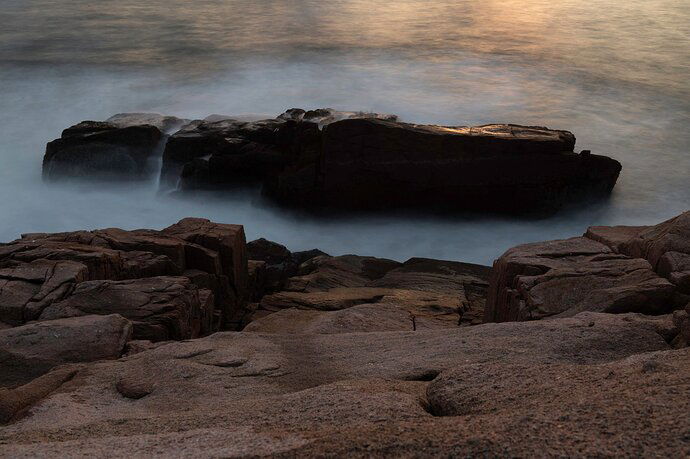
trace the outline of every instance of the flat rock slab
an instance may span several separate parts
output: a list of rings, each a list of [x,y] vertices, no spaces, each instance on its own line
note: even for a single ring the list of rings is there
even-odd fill
[[[62,364],[119,358],[132,334],[132,324],[120,315],[113,314],[100,316],[94,315],[38,322],[0,331],[0,386],[11,386],[23,384]]]
[[[522,453],[548,447],[553,453],[572,454],[595,445],[605,451],[682,452],[683,432],[687,427],[687,358],[686,351],[671,351],[659,332],[667,326],[668,319],[651,319],[640,316],[585,313],[573,318],[523,323],[491,324],[453,330],[315,335],[220,333],[190,342],[168,344],[123,359],[90,364],[0,432],[0,455],[58,454],[78,450],[90,454],[110,450],[129,455],[143,453],[165,455],[199,454],[199,440],[213,441],[208,450],[227,456],[243,454],[375,454],[408,453],[455,454],[483,451],[487,454]],[[570,384],[573,392],[550,397],[546,388],[530,393],[524,405],[521,397],[510,400],[510,391],[523,394],[527,389],[499,381],[504,374],[510,380],[522,372],[534,376],[543,369],[555,378],[580,372]],[[468,380],[470,395],[493,391],[497,400],[507,401],[497,414],[478,405],[472,415],[437,416],[435,412],[459,399],[457,386]],[[564,396],[566,404],[589,391],[589,405],[559,421],[562,411],[548,407]],[[647,415],[631,415],[630,396],[635,396],[636,403]],[[633,360],[616,362],[638,353],[668,351]],[[622,443],[617,442],[619,428],[634,433]],[[537,402],[542,393],[545,397],[544,409]],[[539,435],[532,434],[532,427],[540,426]],[[592,396],[594,386],[605,389]],[[652,432],[643,443],[642,432]],[[589,423],[578,423],[587,414]],[[603,425],[614,435],[602,432]]]

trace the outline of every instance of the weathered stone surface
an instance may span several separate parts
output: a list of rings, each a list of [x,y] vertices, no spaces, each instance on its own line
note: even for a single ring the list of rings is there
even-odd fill
[[[46,306],[69,295],[78,283],[87,279],[86,273],[87,269],[84,265],[71,261],[58,261],[39,259],[28,262],[8,261],[1,262],[0,275],[0,321],[14,325],[19,325],[29,320],[36,320]]]
[[[22,415],[27,409],[57,389],[63,384],[75,376],[79,369],[77,365],[63,365],[31,381],[24,385],[14,388],[6,388],[0,387],[0,425],[8,423]]]
[[[382,298],[379,303],[358,305],[336,310],[328,311],[313,309],[299,309],[295,307],[284,309],[251,322],[243,331],[261,333],[316,334],[349,333],[418,330],[448,328],[456,328],[458,324],[457,308],[447,307],[444,314],[441,305],[426,306],[423,302],[405,301],[394,294]]]
[[[668,312],[672,309],[671,298],[675,288],[669,282],[655,274],[647,261],[613,253],[609,247],[587,238],[580,237],[562,240],[521,245],[507,251],[494,264],[484,318],[486,322],[497,321],[537,319],[552,316],[568,316],[584,311],[613,312],[641,312],[649,314],[658,314]]]
[[[121,180],[142,180],[151,177],[156,168],[156,160],[163,148],[163,134],[157,127],[145,124],[139,125],[131,125],[106,122],[85,121],[63,131],[61,138],[48,143],[43,161],[43,177],[47,180],[68,179],[66,178]]]
[[[312,259],[301,266],[301,271],[309,273],[288,279],[285,291],[263,296],[257,311],[252,316],[252,321],[264,317],[266,311],[278,311],[288,308],[323,311],[337,311],[365,304],[380,317],[390,313],[391,317],[380,322],[380,330],[400,329],[401,317],[413,328],[452,328],[461,325],[482,323],[490,267],[448,261],[414,258],[402,263],[384,259],[347,255],[336,257],[319,256]],[[332,332],[351,328],[352,332],[360,314],[365,310],[363,306],[356,311],[351,312],[315,314],[296,312],[284,313],[279,316],[293,322],[287,329],[296,331],[302,323],[311,328],[313,322],[333,323],[337,317],[340,322],[352,320],[349,325],[335,325]],[[376,329],[374,317],[366,323],[362,322],[366,329]],[[281,318],[270,319],[270,324],[278,324]],[[325,324],[319,330],[327,330]]]
[[[284,290],[300,292],[317,292],[339,287],[365,287],[370,282],[380,278],[391,270],[401,266],[401,263],[386,259],[353,255],[345,255],[336,257],[324,256],[317,256],[304,263],[299,270],[301,275],[289,279]]]
[[[132,335],[132,324],[121,316],[114,314],[101,316],[95,315],[37,322],[0,331],[0,386],[13,386],[23,384],[47,372],[60,364],[119,358],[122,354],[126,343]]]
[[[69,297],[45,308],[39,320],[47,320],[95,314],[107,315],[118,314],[130,320],[133,325],[133,339],[159,341],[188,339],[206,335],[213,331],[213,297],[203,290],[198,290],[186,277],[154,277],[149,278],[121,281],[89,281],[80,283]]]
[[[648,260],[654,270],[677,286],[680,291],[686,294],[690,293],[690,211],[654,226],[642,227],[619,226],[613,227],[592,227],[587,230],[585,237],[600,241],[619,253]]]
[[[249,297],[246,241],[243,227],[238,225],[214,223],[206,219],[194,218],[186,218],[163,230],[163,234],[184,240],[218,255],[220,270],[216,273],[218,277],[218,290],[214,292],[217,307],[222,313],[222,323],[225,328],[237,328],[246,312],[245,307]],[[206,259],[206,251],[186,251],[188,259],[195,259],[202,260]]]
[[[0,321],[15,325],[37,319],[46,307],[59,301],[71,294],[77,284],[86,281],[119,281],[167,276],[184,276],[199,288],[199,304],[203,305],[210,300],[215,302],[211,326],[206,326],[207,316],[203,317],[202,334],[216,330],[219,326],[239,328],[242,317],[246,315],[246,303],[248,299],[246,247],[243,228],[239,225],[216,224],[204,219],[185,219],[162,231],[145,230],[125,231],[117,228],[49,234],[41,233],[26,234],[20,239],[0,247]]]
[[[0,455],[61,455],[75,450],[93,455],[115,450],[129,455],[150,454],[153,450],[162,455],[193,455],[199,453],[199,441],[210,446],[203,452],[226,456],[280,453],[293,456],[354,455],[474,454],[524,456],[539,450],[561,455],[630,453],[679,455],[683,450],[688,408],[686,351],[672,351],[655,330],[656,321],[637,316],[586,313],[574,318],[523,323],[494,324],[451,330],[307,335],[220,333],[192,342],[173,343],[120,360],[91,364],[29,410],[26,416],[0,430]],[[471,416],[436,417],[431,414],[443,400],[457,400],[458,373],[476,382],[467,389],[476,394],[495,392],[495,400],[482,398]],[[522,371],[542,389],[527,393],[530,386],[518,377]],[[559,376],[573,375],[573,380],[542,387]],[[562,412],[557,405],[562,397],[571,410]],[[571,388],[569,394],[555,391],[564,384]],[[525,404],[520,396],[510,400],[510,393],[525,393]],[[537,371],[551,376],[537,381]],[[427,386],[437,376],[442,383]],[[634,353],[640,356],[617,363]],[[660,389],[660,380],[670,385]],[[580,403],[585,393],[588,403]]]

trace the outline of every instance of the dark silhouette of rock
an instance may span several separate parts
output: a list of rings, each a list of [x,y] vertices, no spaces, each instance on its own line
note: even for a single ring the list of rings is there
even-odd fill
[[[323,152],[318,167],[318,197],[326,205],[354,209],[386,209],[392,207],[414,207],[422,209],[474,210],[525,213],[556,210],[567,202],[607,195],[613,188],[621,168],[619,163],[606,157],[573,153],[575,138],[570,132],[512,125],[493,125],[473,127],[448,127],[415,125],[370,119],[339,121],[324,128]],[[278,189],[279,199],[289,201],[292,197]]]
[[[163,133],[156,127],[148,124],[134,125],[121,127],[114,123],[104,122],[85,121],[63,131],[61,138],[48,143],[43,162],[43,177],[47,180],[54,180],[75,178],[92,180],[96,179],[107,180],[144,180],[150,178],[155,171],[157,158],[162,148]]]

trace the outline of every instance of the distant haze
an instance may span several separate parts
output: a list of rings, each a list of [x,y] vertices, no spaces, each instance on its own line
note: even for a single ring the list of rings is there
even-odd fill
[[[21,232],[60,231],[105,227],[162,228],[185,216],[207,217],[217,221],[244,224],[249,239],[265,236],[296,250],[317,247],[334,254],[355,253],[402,259],[421,256],[489,263],[509,247],[519,243],[581,234],[589,224],[653,224],[690,208],[690,11],[685,0],[581,0],[363,1],[170,0],[164,1],[112,0],[92,1],[2,0],[0,36],[0,242],[15,239]],[[571,130],[578,137],[577,148],[614,157],[623,163],[623,172],[610,201],[541,220],[468,216],[450,219],[405,216],[347,217],[325,221],[258,205],[251,197],[175,199],[157,194],[153,185],[112,187],[41,183],[41,161],[46,142],[58,137],[63,128],[85,119],[101,120],[119,112],[155,112],[200,119],[212,113],[276,115],[290,107],[377,111],[397,114],[407,121],[456,125],[508,122]]]

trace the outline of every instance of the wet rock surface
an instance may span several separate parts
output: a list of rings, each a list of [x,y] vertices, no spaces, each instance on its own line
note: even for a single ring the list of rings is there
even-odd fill
[[[542,127],[499,124],[476,126],[448,126],[420,125],[401,122],[394,115],[321,109],[313,110],[291,109],[275,118],[252,120],[215,115],[191,122],[155,114],[118,114],[103,122],[86,121],[64,131],[62,138],[48,144],[44,161],[44,177],[50,178],[104,174],[129,178],[150,176],[160,160],[160,183],[162,191],[261,189],[264,196],[278,204],[321,212],[340,211],[387,211],[393,209],[412,209],[423,212],[454,211],[485,211],[518,214],[553,213],[567,204],[606,197],[614,187],[622,166],[614,159],[585,152],[574,153],[575,137],[571,132]]]
[[[669,252],[682,253],[688,234],[680,217],[659,226],[632,229],[591,228],[585,237],[522,245],[509,250],[492,267],[416,257],[405,262],[355,255],[329,256],[320,251],[294,252],[279,244],[260,239],[246,245],[242,227],[189,218],[161,231],[113,229],[54,234],[29,234],[0,248],[0,314],[0,456],[242,456],[530,456],[537,450],[548,456],[684,456],[690,453],[690,304],[678,305],[684,291],[660,262]]]

